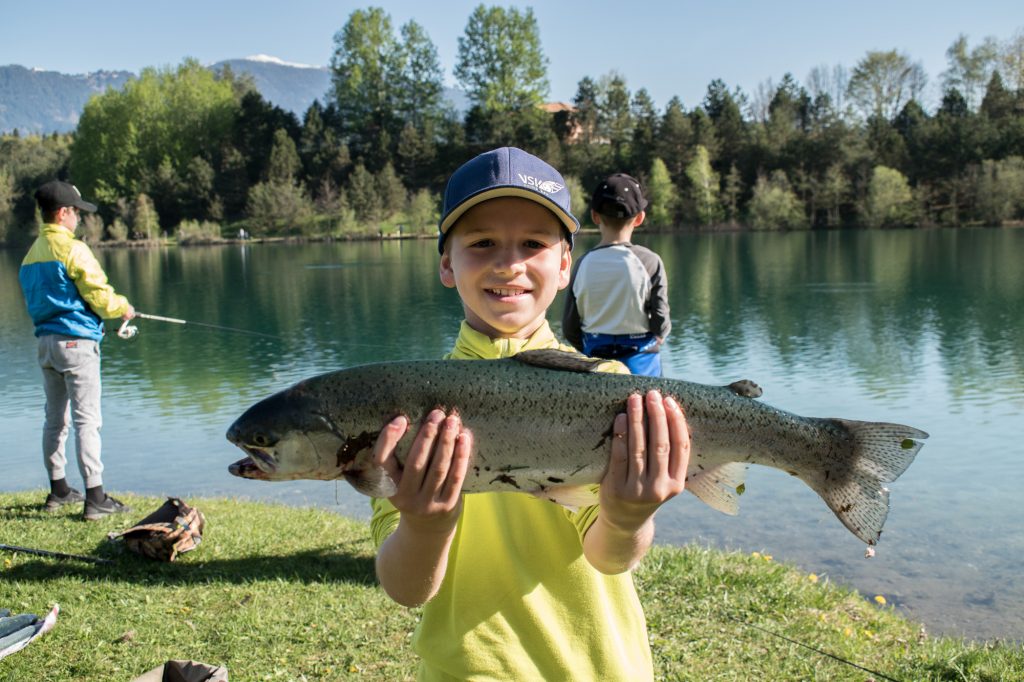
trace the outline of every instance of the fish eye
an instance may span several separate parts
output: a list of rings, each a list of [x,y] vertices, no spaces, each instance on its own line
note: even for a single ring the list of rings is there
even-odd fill
[[[259,433],[254,435],[253,440],[254,444],[261,447],[265,447],[270,445],[270,440],[265,434]]]

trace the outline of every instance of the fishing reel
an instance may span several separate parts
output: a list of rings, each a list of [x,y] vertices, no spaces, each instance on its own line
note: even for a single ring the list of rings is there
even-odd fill
[[[130,320],[124,320],[117,332],[117,336],[123,339],[131,339],[137,335],[139,330],[137,326],[130,324]]]

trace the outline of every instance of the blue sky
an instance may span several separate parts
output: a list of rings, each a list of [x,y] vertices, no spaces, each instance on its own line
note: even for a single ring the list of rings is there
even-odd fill
[[[688,109],[700,103],[711,80],[717,78],[750,94],[771,78],[776,84],[788,70],[802,83],[813,66],[842,64],[851,70],[869,50],[899,49],[923,64],[933,86],[947,65],[945,51],[961,32],[973,47],[988,35],[1004,41],[1024,27],[1024,6],[1019,0],[830,2],[826,0],[768,1],[737,0],[660,2],[592,0],[545,0],[541,2],[484,3],[533,8],[539,24],[544,51],[549,60],[550,100],[570,100],[582,76],[600,77],[614,70],[624,76],[630,91],[646,87],[660,108],[676,94]],[[379,5],[391,16],[396,28],[412,18],[424,27],[436,46],[450,84],[457,51],[457,40],[478,0],[382,0],[372,3],[306,0],[272,3],[231,0],[178,0],[174,3],[112,0],[85,3],[60,0],[45,2],[17,0],[0,9],[0,65],[13,64],[71,73],[108,69],[139,70],[146,66],[175,66],[188,55],[206,63],[264,53],[292,62],[327,66],[333,51],[333,37],[353,10]]]

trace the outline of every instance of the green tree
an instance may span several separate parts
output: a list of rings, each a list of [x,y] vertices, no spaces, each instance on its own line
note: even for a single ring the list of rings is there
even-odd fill
[[[862,216],[865,224],[870,227],[879,228],[912,225],[914,218],[914,199],[907,179],[897,170],[883,166],[875,166],[869,185]]]
[[[294,182],[302,166],[295,143],[284,129],[278,129],[274,134],[274,141],[266,171],[265,179],[274,182]]]
[[[666,164],[659,158],[655,158],[651,167],[647,184],[647,196],[649,204],[647,210],[647,219],[653,226],[662,227],[674,226],[679,203],[678,191],[672,180]]]
[[[404,208],[408,200],[408,193],[395,172],[393,167],[389,162],[375,177],[383,218],[388,218]]]
[[[130,198],[144,192],[160,199],[168,208],[166,218],[176,217],[178,196],[166,197],[167,185],[158,187],[154,184],[171,176],[184,177],[189,164],[194,157],[208,155],[229,136],[237,107],[232,83],[217,76],[194,59],[186,59],[176,70],[145,68],[138,78],[128,82],[122,90],[111,89],[90,99],[83,111],[71,148],[71,171],[83,193],[103,203],[114,204],[118,198]],[[165,162],[171,171],[156,172]],[[181,184],[171,183],[176,190]]]
[[[415,192],[410,193],[406,210],[406,217],[413,232],[423,234],[432,234],[436,232],[436,226],[440,217],[438,197],[426,189],[421,189]]]
[[[310,201],[307,193],[298,180],[301,164],[295,143],[284,128],[274,133],[274,142],[266,172],[266,179],[250,189],[247,206],[247,210],[254,234],[272,234],[277,232],[300,233],[311,212]]]
[[[667,104],[659,127],[660,131],[657,148],[657,158],[669,160],[664,162],[674,182],[678,182],[682,180],[685,168],[689,160],[693,130],[690,119],[686,114],[681,102],[678,97],[673,97]]]
[[[972,49],[968,48],[967,37],[961,33],[945,53],[950,66],[941,76],[944,90],[955,89],[962,93],[969,107],[974,108],[979,101],[981,90],[989,79],[998,58],[998,44],[994,38],[986,38],[981,44]]]
[[[333,101],[351,153],[374,169],[380,169],[393,158],[394,147],[405,124],[410,123],[418,127],[441,118],[443,82],[436,50],[423,28],[411,20],[401,28],[401,40],[395,34],[390,16],[378,7],[353,11],[346,24],[334,37],[335,48],[331,63]]]
[[[357,220],[361,223],[375,226],[384,216],[384,207],[378,189],[378,184],[375,177],[364,165],[358,163],[350,177],[347,192],[348,203],[354,212]]]
[[[1001,160],[985,160],[982,165],[977,187],[978,207],[979,216],[986,225],[1000,225],[1010,220],[1024,216],[1024,158],[1016,156]]]
[[[876,116],[890,122],[910,99],[917,99],[926,84],[927,80],[923,67],[918,63],[913,63],[907,55],[893,51],[869,51],[853,70],[847,89],[847,95],[851,101],[861,112],[865,119],[871,116]]]
[[[826,226],[831,227],[839,227],[841,219],[841,207],[847,201],[851,188],[850,183],[839,162],[829,167],[820,180],[817,193],[818,199],[825,209],[826,213]]]
[[[208,217],[222,218],[222,215],[213,215],[222,212],[219,206],[219,202],[214,192],[215,171],[209,162],[201,156],[195,156],[190,162],[185,171],[183,182],[182,212],[184,216],[194,219],[200,219]]]
[[[739,162],[742,151],[747,141],[746,125],[743,119],[739,103],[742,97],[741,92],[730,93],[723,81],[716,79],[709,84],[702,107],[714,126],[716,157],[715,167],[721,172]]]
[[[712,169],[708,152],[704,146],[698,145],[692,160],[686,169],[686,175],[690,184],[690,197],[696,221],[700,224],[709,227],[720,221],[722,217],[722,209],[719,199],[719,176]]]
[[[330,119],[336,118],[336,111],[333,106],[327,111],[318,101],[314,101],[306,111],[297,148],[305,171],[305,183],[311,187],[320,187],[326,184],[336,188],[350,169],[351,163],[350,153],[347,145],[341,141],[334,125],[329,124]]]
[[[139,194],[132,205],[130,213],[132,230],[148,240],[155,239],[160,233],[159,217],[152,200],[147,194]]]
[[[729,225],[734,227],[739,224],[740,211],[739,210],[740,198],[743,191],[743,183],[741,174],[735,164],[732,164],[724,182],[721,200],[726,219]]]
[[[303,231],[304,224],[311,212],[309,199],[303,188],[294,182],[284,182],[266,181],[255,184],[249,191],[246,210],[248,215],[250,230],[254,235],[297,234]]]
[[[628,163],[629,147],[633,132],[633,120],[630,105],[630,93],[622,76],[613,72],[601,80],[599,87],[602,95],[599,101],[598,112],[598,136],[608,142],[611,146],[613,163],[618,167],[623,167]]]
[[[999,69],[1009,88],[1018,93],[1024,92],[1024,27],[1020,27],[1010,39],[1000,46],[998,57]]]
[[[522,11],[516,8],[486,7],[481,4],[475,8],[469,19],[463,35],[459,37],[455,77],[473,104],[481,108],[485,115],[519,112],[534,108],[542,102],[548,91],[547,70],[548,61],[543,52],[537,23],[531,7]]]
[[[589,220],[589,208],[590,198],[587,193],[581,182],[576,176],[570,175],[566,175],[564,178],[568,189],[570,193],[570,209],[573,215],[582,223]]]
[[[653,161],[658,133],[658,116],[652,99],[646,88],[641,88],[634,94],[631,106],[631,110],[633,122],[633,132],[631,144],[631,157],[627,167],[638,169],[649,169]]]
[[[0,243],[7,243],[14,224],[14,205],[18,196],[13,173],[7,170],[4,166],[0,165]]]
[[[6,220],[7,229],[5,237],[0,240],[10,244],[20,244],[31,240],[34,236],[38,221],[36,217],[37,209],[33,191],[45,182],[64,175],[69,157],[70,135],[54,135],[45,136],[0,135],[0,169],[4,169],[8,175],[11,186],[9,190],[2,190],[9,205],[10,214]]]
[[[778,170],[771,173],[770,177],[759,176],[757,180],[749,207],[751,226],[758,230],[783,229],[802,229],[810,227],[799,199],[793,191],[784,172]]]

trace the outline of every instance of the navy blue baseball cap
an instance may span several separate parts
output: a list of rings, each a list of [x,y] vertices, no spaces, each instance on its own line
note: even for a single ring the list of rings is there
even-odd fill
[[[565,227],[570,248],[573,244],[573,236],[581,225],[570,209],[571,196],[563,177],[550,165],[533,155],[515,147],[503,147],[480,154],[458,168],[449,179],[444,195],[442,217],[439,224],[438,249],[442,253],[448,231],[467,210],[486,200],[503,197],[518,197],[531,200],[551,210]]]

